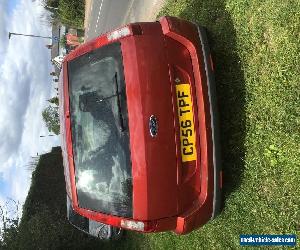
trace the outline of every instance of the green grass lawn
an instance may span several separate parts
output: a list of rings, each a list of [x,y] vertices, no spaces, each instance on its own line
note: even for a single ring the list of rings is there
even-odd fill
[[[191,234],[184,236],[178,236],[172,233],[165,233],[142,235],[135,233],[129,233],[126,240],[114,244],[114,247],[133,249],[239,249],[239,234],[278,234],[297,233],[299,247],[300,213],[300,118],[300,86],[299,82],[300,66],[300,35],[300,2],[296,0],[189,0],[169,0],[161,14],[178,16],[208,27],[216,70],[217,90],[220,110],[224,176],[225,206],[219,217]]]

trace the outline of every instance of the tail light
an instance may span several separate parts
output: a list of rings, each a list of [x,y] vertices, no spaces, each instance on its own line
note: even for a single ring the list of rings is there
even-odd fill
[[[124,219],[122,219],[120,225],[122,227],[131,230],[147,232],[151,232],[155,231],[155,230],[157,223],[156,221],[136,221]]]
[[[142,34],[142,30],[140,25],[136,24],[131,24],[131,25],[123,27],[119,29],[113,31],[107,34],[107,40],[110,41],[116,40],[121,38],[124,37],[131,35],[140,35]]]
[[[131,32],[129,28],[129,27],[126,26],[111,32],[107,34],[107,37],[108,41],[116,40],[129,35],[131,34]]]
[[[128,229],[133,230],[140,231],[144,231],[145,226],[144,223],[145,222],[137,221],[125,220],[121,220],[121,226]]]

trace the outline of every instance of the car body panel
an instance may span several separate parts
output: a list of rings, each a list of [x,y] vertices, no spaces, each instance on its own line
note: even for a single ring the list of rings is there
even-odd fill
[[[187,48],[190,53],[193,70],[193,74],[195,81],[195,97],[197,101],[198,115],[198,126],[200,146],[200,152],[201,158],[200,163],[201,175],[207,178],[201,178],[201,191],[195,204],[187,211],[182,215],[178,217],[177,227],[174,232],[181,233],[185,233],[189,232],[195,228],[200,226],[219,213],[220,205],[220,185],[219,181],[221,173],[221,162],[218,133],[218,124],[214,117],[217,111],[216,100],[212,102],[209,94],[209,90],[215,89],[215,85],[213,75],[213,66],[210,59],[211,59],[209,48],[206,40],[204,45],[200,37],[206,36],[203,29],[200,30],[197,25],[194,25],[187,21],[172,17],[165,17],[160,20],[164,34],[169,37],[179,42]],[[213,134],[216,135],[213,141]],[[213,119],[216,123],[211,123]],[[216,196],[219,199],[216,201]]]
[[[64,131],[62,140],[66,142],[64,157],[68,157],[67,161],[71,186],[71,196],[73,208],[77,213],[90,219],[121,228],[121,222],[125,220],[140,221],[144,223],[143,232],[155,232],[172,230],[179,234],[185,234],[199,227],[205,223],[219,212],[220,194],[221,184],[219,183],[221,176],[219,146],[217,129],[216,110],[216,101],[212,97],[214,90],[213,67],[208,46],[203,41],[204,31],[191,23],[174,17],[164,17],[155,23],[139,23],[128,25],[130,32],[124,36],[117,39],[121,44],[123,59],[129,123],[133,184],[133,218],[124,218],[101,213],[79,207],[76,192],[69,105],[67,65],[69,61],[94,49],[115,41],[107,39],[112,35],[103,35],[81,46],[66,57],[63,63],[63,109],[61,113]],[[189,84],[190,88],[193,117],[194,117],[196,158],[192,161],[183,162],[180,138],[180,130],[176,84]],[[157,136],[152,137],[149,130],[149,118],[154,115],[158,124]]]
[[[122,42],[122,46],[126,87],[129,120],[133,183],[133,190],[134,196],[133,200],[134,214],[133,218],[139,220],[151,220],[177,215],[177,199],[176,154],[174,139],[174,133],[172,107],[172,97],[170,91],[171,86],[169,80],[166,58],[161,45],[164,41],[161,32],[161,36],[157,35],[155,40],[151,39],[154,37],[148,35],[127,38]],[[156,137],[151,137],[149,129],[149,120],[152,115],[156,116],[158,123],[158,132]],[[160,27],[157,27],[157,34]]]

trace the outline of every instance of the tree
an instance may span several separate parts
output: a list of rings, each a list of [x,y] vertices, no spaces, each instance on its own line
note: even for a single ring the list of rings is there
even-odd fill
[[[84,19],[85,7],[84,9],[85,4],[84,0],[60,0],[59,3],[59,9],[58,14],[59,12],[59,17],[62,23],[71,27],[78,28],[82,28],[84,23]]]
[[[42,113],[42,115],[43,119],[46,124],[47,128],[48,128],[49,132],[52,132],[57,135],[59,134],[60,130],[59,119],[58,108],[59,107],[50,105],[44,109]]]
[[[11,250],[9,249],[15,250],[13,249],[18,249],[18,233],[19,231],[18,220],[13,220],[10,222],[10,226],[7,227],[2,230],[2,232],[0,244],[0,249],[4,249]]]
[[[48,100],[48,102],[57,106],[57,108],[59,104],[59,100],[57,96],[53,97],[52,98]]]
[[[59,0],[42,0],[42,4],[47,11],[48,12],[44,12],[41,16],[42,21],[46,22],[48,24],[56,24],[60,22],[59,18],[58,11]]]
[[[47,22],[51,24],[61,24],[61,23],[68,26],[76,28],[83,28],[84,23],[85,5],[85,1],[83,0],[42,0],[44,8],[50,13],[46,15],[43,19],[46,19]]]
[[[59,0],[43,0],[45,6],[48,6],[53,8],[57,8],[59,5]]]
[[[60,42],[59,42],[61,47],[65,48],[67,43],[67,40],[65,35],[61,37]]]
[[[4,204],[0,204],[0,249],[17,249],[18,241],[19,223],[18,225],[19,219],[19,212],[20,204],[14,200],[9,198],[6,199],[8,200]]]

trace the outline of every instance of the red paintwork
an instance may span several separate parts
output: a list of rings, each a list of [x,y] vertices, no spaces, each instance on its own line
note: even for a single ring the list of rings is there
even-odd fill
[[[192,95],[195,91],[194,85],[193,70],[190,60],[190,55],[187,49],[183,45],[172,39],[166,37],[166,43],[168,55],[168,60],[170,65],[171,87],[171,91],[173,95],[173,105],[174,121],[176,145],[178,145],[178,163],[177,170],[178,196],[180,201],[179,206],[179,214],[185,212],[192,204],[197,198],[199,194],[200,190],[200,178],[201,176],[199,164],[196,163],[200,161],[200,152],[197,152],[197,161],[189,162],[182,163],[181,158],[180,151],[180,146],[179,133],[180,133],[178,116],[176,100],[175,79],[178,78],[182,81],[179,83],[191,83]],[[198,139],[199,137],[199,133],[196,129],[196,143],[198,150],[200,147]],[[197,107],[193,107],[195,115],[197,113]],[[195,120],[195,128],[197,125],[197,120]],[[177,51],[177,53],[172,53],[173,51]]]
[[[175,149],[172,107],[172,96],[170,90],[170,84],[167,60],[164,50],[164,37],[159,23],[142,24],[143,35],[139,36],[132,36],[122,41],[122,48],[126,88],[129,121],[133,184],[133,218],[139,220],[153,220],[167,217],[174,216],[178,213],[177,203],[176,158],[176,153]],[[151,138],[149,131],[149,117],[154,114],[157,118],[159,126],[159,131],[157,137]],[[151,34],[155,34],[155,40]]]
[[[190,54],[193,69],[194,87],[192,83],[193,96],[197,101],[197,114],[194,109],[194,115],[197,115],[198,131],[197,129],[198,148],[199,152],[197,162],[201,172],[201,176],[206,178],[201,178],[201,190],[197,200],[192,207],[183,214],[178,217],[176,231],[178,233],[186,233],[207,222],[210,218],[212,213],[213,193],[213,169],[211,129],[210,122],[210,116],[208,95],[207,82],[203,61],[203,55],[199,38],[198,37],[197,27],[186,21],[170,17],[161,19],[162,30],[165,35],[177,41],[186,47]]]
[[[198,32],[195,25],[175,18],[165,17],[155,23],[141,23],[130,25],[130,34],[120,39],[123,57],[125,79],[129,121],[130,142],[133,182],[133,220],[142,221],[146,224],[144,232],[154,232],[172,230],[180,234],[186,233],[205,223],[210,219],[212,212],[213,179],[212,162],[212,148],[209,105],[207,93],[207,86]],[[120,227],[122,218],[80,208],[78,204],[75,183],[74,167],[69,109],[67,62],[94,49],[109,43],[107,36],[103,35],[79,47],[67,56],[63,64],[63,103],[64,107],[61,111],[61,120],[64,124],[63,128],[62,139],[67,145],[65,154],[68,158],[68,168],[70,173],[71,193],[74,210],[80,214],[94,220]],[[182,164],[180,155],[179,130],[175,91],[175,77],[179,77],[191,85],[195,122],[197,151],[197,160],[193,162]],[[151,115],[155,115],[159,121],[158,136],[154,138],[150,136],[148,124]]]

